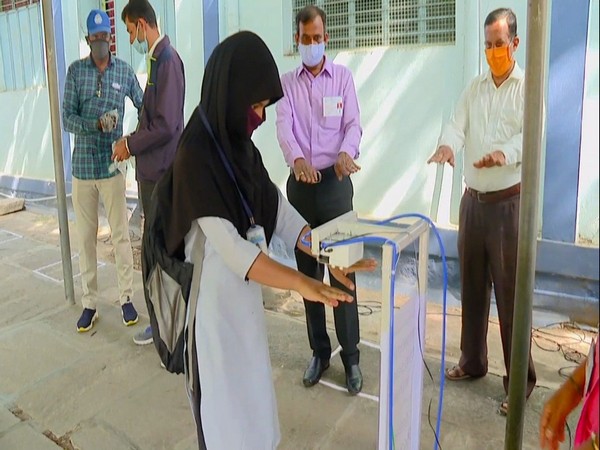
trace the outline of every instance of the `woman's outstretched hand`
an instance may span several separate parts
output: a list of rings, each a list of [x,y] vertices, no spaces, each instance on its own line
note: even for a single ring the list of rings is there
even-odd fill
[[[307,276],[304,276],[297,289],[304,299],[311,301],[324,303],[326,305],[334,307],[338,306],[339,302],[352,302],[353,298],[351,295],[341,290],[328,285]]]
[[[353,296],[343,291],[303,275],[298,291],[306,300],[320,302],[333,307],[338,306],[339,302],[353,302]],[[362,259],[349,268],[342,269],[329,267],[330,274],[350,290],[354,290],[355,286],[346,274],[361,271],[373,271],[377,266],[377,262],[373,259]]]
[[[371,258],[366,258],[360,260],[348,268],[340,268],[329,266],[328,267],[331,276],[332,276],[338,281],[351,290],[355,289],[354,283],[346,276],[350,273],[359,272],[364,272],[366,271],[371,272],[375,270],[377,266],[376,260]]]

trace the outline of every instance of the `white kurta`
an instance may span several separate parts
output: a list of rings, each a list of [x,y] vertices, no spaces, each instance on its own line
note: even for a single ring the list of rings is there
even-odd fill
[[[273,385],[261,288],[259,284],[246,280],[246,276],[260,251],[258,247],[242,238],[230,221],[215,217],[205,217],[197,220],[200,227],[193,227],[185,239],[187,260],[199,233],[204,233],[206,240],[196,315],[196,325],[195,334],[199,372],[201,396],[200,413],[207,450],[262,450],[275,449],[280,441],[280,435],[276,400]],[[278,214],[275,232],[292,250],[295,246],[299,235],[306,222],[279,192]]]

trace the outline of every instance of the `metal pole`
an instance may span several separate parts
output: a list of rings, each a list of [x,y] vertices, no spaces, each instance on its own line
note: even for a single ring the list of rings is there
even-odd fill
[[[62,136],[60,118],[60,111],[57,64],[56,59],[53,14],[53,0],[42,0],[42,9],[45,47],[46,55],[46,65],[50,109],[56,190],[62,261],[64,284],[66,299],[71,304],[75,304],[72,268],[71,253],[68,224],[66,194],[62,149]]]
[[[529,354],[531,342],[530,335],[531,331],[533,294],[535,281],[541,158],[543,137],[543,106],[546,65],[547,31],[547,0],[528,0],[527,50],[526,63],[522,172],[516,282],[509,380],[508,414],[505,439],[505,450],[520,450],[522,445]]]

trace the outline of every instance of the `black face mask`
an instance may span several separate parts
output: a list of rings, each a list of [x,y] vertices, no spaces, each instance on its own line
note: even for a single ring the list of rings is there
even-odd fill
[[[249,107],[248,111],[247,130],[248,137],[250,138],[255,130],[266,120],[266,115],[263,111],[264,117],[259,116],[253,108]]]
[[[107,57],[109,53],[109,42],[102,40],[91,41],[90,44],[91,52],[94,59],[99,59],[101,60]]]

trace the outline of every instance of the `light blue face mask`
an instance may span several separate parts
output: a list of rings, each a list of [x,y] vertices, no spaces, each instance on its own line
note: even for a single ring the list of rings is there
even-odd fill
[[[138,41],[139,27],[140,23],[138,21],[138,24],[136,28],[136,36],[133,43],[132,44],[133,48],[139,53],[143,55],[147,54],[148,52],[148,44],[146,36],[143,41]]]
[[[310,68],[318,66],[321,62],[323,58],[325,49],[325,42],[320,42],[322,43],[306,45],[302,44],[298,44],[299,53],[300,53],[302,61],[304,65]]]

